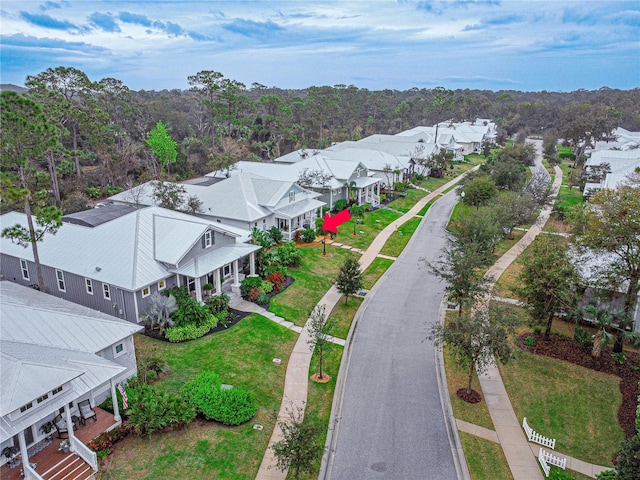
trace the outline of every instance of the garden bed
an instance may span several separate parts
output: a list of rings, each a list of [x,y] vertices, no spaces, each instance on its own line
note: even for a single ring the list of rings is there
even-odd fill
[[[204,335],[205,336],[222,331],[227,330],[238,323],[241,320],[250,314],[250,312],[236,310],[232,308],[228,308],[227,323],[219,322],[217,326]],[[143,334],[148,337],[159,340],[164,342],[173,343],[163,336],[159,335],[159,330],[145,330]]]
[[[591,356],[590,350],[580,346],[573,339],[552,334],[547,342],[542,335],[528,332],[520,335],[518,343],[519,347],[534,354],[542,355],[566,361],[590,369],[620,377],[620,390],[622,397],[622,403],[618,412],[618,420],[626,438],[629,439],[635,435],[635,425],[638,391],[638,383],[640,379],[640,354],[633,352],[625,352],[626,358],[622,364],[612,357],[610,349],[603,350],[600,357],[596,358]],[[533,337],[535,341],[535,346],[526,346],[525,339],[529,337]]]

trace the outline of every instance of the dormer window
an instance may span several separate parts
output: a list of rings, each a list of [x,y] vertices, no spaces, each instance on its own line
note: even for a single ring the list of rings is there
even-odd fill
[[[209,230],[210,231],[205,232],[203,241],[204,247],[205,248],[209,248],[214,245],[213,244],[213,232]]]

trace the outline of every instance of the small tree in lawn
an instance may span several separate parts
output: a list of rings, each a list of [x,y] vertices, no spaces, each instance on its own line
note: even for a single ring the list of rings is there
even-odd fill
[[[309,338],[308,343],[311,350],[317,358],[318,362],[318,372],[316,376],[317,380],[321,381],[325,379],[325,375],[322,370],[324,355],[332,344],[329,333],[335,324],[335,320],[327,318],[324,305],[317,305],[312,311],[309,318]]]
[[[345,295],[345,303],[348,303],[348,297],[358,292],[362,287],[362,272],[360,271],[360,267],[358,259],[351,255],[348,255],[341,266],[336,282],[336,286],[339,292]]]
[[[276,443],[272,447],[276,460],[276,467],[284,473],[291,468],[294,479],[299,479],[301,473],[312,471],[315,463],[322,455],[324,448],[319,442],[319,436],[322,430],[320,426],[314,423],[304,421],[304,412],[302,408],[292,406],[288,409],[289,417],[288,421],[279,421],[278,425],[282,432],[282,440]]]
[[[515,331],[516,318],[503,308],[491,308],[487,313],[478,307],[469,317],[465,315],[448,321],[444,324],[438,323],[433,326],[428,337],[436,346],[448,344],[454,352],[457,365],[468,370],[467,398],[472,394],[472,383],[474,368],[478,375],[484,373],[495,356],[504,364],[512,357],[512,350],[509,338]]]

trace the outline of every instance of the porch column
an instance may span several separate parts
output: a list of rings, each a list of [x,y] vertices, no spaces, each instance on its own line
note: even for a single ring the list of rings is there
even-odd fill
[[[255,276],[255,252],[251,252],[249,257],[250,263],[250,276]]]
[[[114,421],[117,422],[121,421],[121,417],[119,413],[119,408],[117,399],[116,388],[115,380],[112,378],[110,382],[111,395],[114,413]]]
[[[237,294],[240,294],[240,284],[238,266],[238,261],[237,259],[233,261],[233,278],[232,291]]]
[[[195,285],[196,299],[198,302],[202,302],[202,293],[201,282],[200,277],[196,277],[195,280]]]
[[[21,457],[23,467],[23,471],[26,472],[26,468],[29,464],[29,460],[25,437],[24,434],[24,430],[21,430],[18,434],[19,445]]]
[[[71,415],[70,409],[68,404],[64,406],[64,411],[67,427],[69,440],[71,441],[71,438],[76,436],[75,435],[74,430],[73,426],[74,426]]]
[[[219,268],[214,271],[215,286],[217,294],[219,295],[222,293],[222,289],[220,277],[220,270]]]

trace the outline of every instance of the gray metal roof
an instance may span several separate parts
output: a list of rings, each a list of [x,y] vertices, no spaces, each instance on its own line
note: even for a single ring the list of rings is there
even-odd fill
[[[168,272],[156,255],[161,255],[162,261],[180,259],[197,240],[207,227],[234,237],[239,235],[236,229],[205,219],[158,207],[139,208],[128,214],[91,228],[72,224],[64,223],[55,235],[46,235],[38,245],[41,264],[46,265],[133,291],[137,290],[167,277]],[[22,247],[3,237],[0,241],[0,247],[3,253],[33,261],[32,249]],[[15,224],[26,226],[26,217],[23,213],[11,212],[0,217],[0,224],[2,228]]]
[[[94,227],[115,219],[132,212],[137,208],[131,205],[111,205],[109,206],[97,206],[91,209],[65,215],[61,218],[65,222],[90,227]]]

